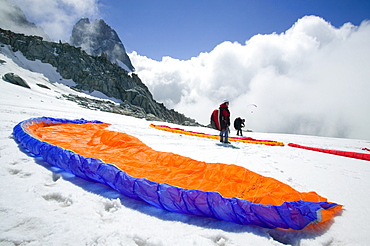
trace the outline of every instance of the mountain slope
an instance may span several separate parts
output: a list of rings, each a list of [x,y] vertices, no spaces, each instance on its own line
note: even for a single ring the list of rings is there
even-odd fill
[[[72,87],[86,93],[99,93],[104,95],[104,97],[112,98],[121,103],[123,108],[130,106],[136,107],[147,115],[153,115],[159,119],[180,124],[194,124],[195,120],[189,118],[173,110],[168,110],[163,104],[156,102],[150,92],[137,75],[133,73],[130,76],[127,71],[117,65],[110,62],[106,56],[90,56],[85,51],[65,43],[58,43],[43,41],[42,38],[35,36],[28,36],[21,34],[17,34],[6,30],[0,29],[0,43],[10,46],[12,52],[20,51],[28,60],[33,61],[37,60],[52,65],[60,75],[64,79],[73,81]]]

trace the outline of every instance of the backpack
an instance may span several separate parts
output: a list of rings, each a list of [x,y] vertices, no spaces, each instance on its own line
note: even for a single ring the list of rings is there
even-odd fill
[[[216,109],[212,112],[210,119],[210,123],[213,129],[220,130],[221,130],[220,124],[219,121],[219,111],[220,110]]]
[[[242,125],[242,119],[239,117],[235,119],[234,124],[234,128],[236,129],[240,129]]]

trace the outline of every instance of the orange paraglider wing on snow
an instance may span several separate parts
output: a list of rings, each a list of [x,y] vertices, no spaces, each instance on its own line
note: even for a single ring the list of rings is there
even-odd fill
[[[107,130],[108,124],[96,121],[56,119],[43,117],[29,120],[19,123],[14,129],[14,134],[17,140],[33,153],[41,156],[49,163],[69,171],[83,178],[102,182],[130,197],[145,201],[155,206],[171,211],[209,217],[244,224],[252,224],[268,228],[284,228],[301,229],[310,224],[321,222],[331,219],[336,211],[340,210],[341,206],[335,203],[330,203],[324,198],[313,192],[298,192],[291,187],[272,178],[265,177],[239,166],[219,163],[206,163],[172,153],[155,151],[135,137],[124,133]]]
[[[187,131],[183,129],[178,128],[174,128],[164,125],[157,125],[151,124],[150,126],[159,130],[160,130],[181,134],[188,135],[213,139],[220,139],[219,135],[213,135],[199,132]],[[284,143],[270,140],[259,140],[248,137],[229,137],[228,140],[234,142],[238,142],[255,144],[259,144],[273,146],[284,146]]]

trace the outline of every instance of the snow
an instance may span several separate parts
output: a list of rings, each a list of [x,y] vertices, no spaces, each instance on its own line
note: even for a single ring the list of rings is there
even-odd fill
[[[55,72],[52,67],[46,70],[44,64],[30,61],[25,69],[11,60],[13,54],[2,52],[0,58],[6,62],[0,66],[0,79],[5,73],[12,72],[22,77],[30,85],[31,90],[0,80],[0,245],[146,245],[150,246],[185,245],[293,245],[367,245],[370,240],[370,213],[368,189],[370,185],[370,162],[289,147],[277,147],[240,143],[233,143],[240,149],[234,149],[217,146],[215,140],[165,132],[149,127],[149,123],[164,124],[163,122],[153,122],[121,115],[85,109],[70,101],[63,99],[62,94],[78,93],[56,80],[49,79]],[[207,162],[217,162],[239,165],[263,175],[275,178],[302,192],[315,191],[332,202],[336,202],[344,205],[343,213],[335,218],[327,225],[320,226],[313,230],[289,231],[234,224],[234,223],[169,212],[126,197],[104,185],[84,180],[60,169],[51,166],[38,157],[31,156],[14,141],[12,134],[13,127],[19,122],[30,118],[43,116],[73,119],[99,120],[111,123],[110,129],[125,132],[137,137],[155,150],[172,152]],[[245,132],[244,135],[259,139],[265,139],[311,146],[367,153],[361,148],[370,148],[370,142],[365,140],[327,138],[323,137]],[[173,124],[166,125],[194,131],[216,134],[214,130],[206,128],[177,126]],[[42,73],[28,70],[41,64],[45,71]],[[37,84],[45,85],[51,89],[40,88]],[[231,132],[235,137],[236,131]]]
[[[128,66],[121,61],[117,59],[116,58],[115,63],[119,66],[129,72],[132,70],[128,68]]]

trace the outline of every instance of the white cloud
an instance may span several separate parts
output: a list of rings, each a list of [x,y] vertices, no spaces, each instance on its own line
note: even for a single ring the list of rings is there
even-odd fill
[[[99,15],[99,7],[98,0],[52,0],[54,1],[46,0],[14,0],[12,1],[21,8],[26,15],[27,19],[41,26],[50,37],[54,40],[68,40],[71,34],[73,26],[81,17],[97,18]]]
[[[35,35],[40,36],[47,40],[50,39],[46,33],[39,27],[26,22],[26,18],[19,7],[15,5],[9,0],[0,0],[0,27],[7,30],[11,30],[18,33],[23,33],[29,35]]]
[[[363,22],[358,28],[348,23],[339,28],[334,27],[320,17],[306,16],[296,22],[289,30],[280,34],[256,35],[244,44],[225,42],[220,44],[208,53],[202,53],[198,56],[186,61],[165,57],[158,62],[134,53],[129,54],[139,76],[152,92],[156,100],[195,119],[204,124],[208,124],[210,114],[225,97],[231,101],[230,108],[233,119],[239,116],[246,118],[247,128],[259,131],[310,134],[339,137],[370,139],[370,68],[370,22]],[[245,106],[253,102],[259,106],[252,113]]]

